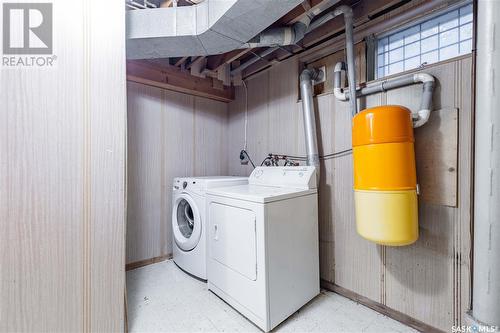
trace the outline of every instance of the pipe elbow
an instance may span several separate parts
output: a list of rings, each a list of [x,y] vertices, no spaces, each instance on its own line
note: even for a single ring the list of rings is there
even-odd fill
[[[418,111],[415,116],[416,116],[413,120],[413,127],[416,128],[423,126],[429,120],[431,111],[430,109],[422,109]]]
[[[305,82],[313,80],[312,79],[312,77],[311,70],[307,69],[304,69],[301,73],[299,77],[300,82],[301,84]]]
[[[333,88],[334,95],[337,100],[343,101],[347,101],[348,97],[345,91],[341,86],[341,72],[346,70],[346,66],[344,62],[337,62],[334,68],[334,90]]]
[[[337,62],[334,68],[334,72],[338,72],[345,71],[346,69],[345,63],[343,62]]]
[[[334,90],[334,96],[335,96],[337,100],[343,101],[347,101],[348,99],[347,95],[343,89],[338,87],[335,87]]]
[[[336,16],[343,15],[347,18],[351,18],[353,17],[353,13],[352,8],[346,5],[341,5],[334,10],[334,13]]]
[[[416,115],[416,119],[414,119],[414,127],[417,128],[425,124],[429,120],[431,109],[432,103],[432,99],[435,83],[435,79],[432,75],[425,73],[418,73],[414,75],[414,81],[417,83],[422,83],[423,85],[422,97],[420,109]]]
[[[315,68],[311,69],[305,68],[301,73],[299,79],[300,77],[300,81],[301,85],[303,83],[321,79],[324,73],[320,70],[314,69]]]
[[[421,83],[432,83],[432,85],[434,85],[435,79],[432,75],[425,73],[416,73],[418,74],[414,74],[413,78],[416,83],[420,82]]]

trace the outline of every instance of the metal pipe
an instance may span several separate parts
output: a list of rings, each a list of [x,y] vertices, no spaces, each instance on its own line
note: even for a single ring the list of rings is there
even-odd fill
[[[251,48],[267,46],[268,47],[281,45],[279,46],[291,45],[295,44],[302,40],[306,33],[315,29],[325,23],[332,18],[341,14],[333,14],[335,15],[328,14],[324,17],[320,17],[316,22],[311,23],[313,19],[340,0],[329,0],[307,11],[302,18],[291,26],[280,27],[267,29],[245,44],[240,48]],[[352,19],[352,9],[351,11],[351,21]]]
[[[157,5],[152,3],[147,0],[144,0],[144,5],[150,8],[155,8],[159,7]]]
[[[422,91],[422,95],[421,100],[420,109],[417,113],[417,118],[413,118],[413,127],[417,128],[425,124],[429,120],[432,104],[432,98],[435,85],[434,77],[428,74],[424,73],[419,73],[414,75],[414,81],[419,82],[423,84]]]
[[[413,121],[413,126],[416,128],[425,124],[429,119],[431,110],[433,93],[435,84],[435,80],[432,75],[425,73],[418,73],[406,75],[369,84],[365,87],[361,88],[356,91],[356,96],[360,97],[382,92],[419,83],[423,84],[423,89],[420,107],[418,111],[412,113]],[[341,62],[336,64],[334,71],[334,94],[337,99],[343,101],[350,100],[350,93],[341,87],[341,72],[345,70],[345,65]]]
[[[231,71],[231,75],[235,75],[240,73],[247,68],[256,62],[262,59],[266,56],[278,50],[280,48],[278,47],[273,47],[265,50],[259,54],[250,59]]]
[[[457,0],[429,0],[419,5],[411,8],[397,15],[391,17],[379,22],[377,20],[368,22],[357,26],[354,30],[354,43],[362,42],[365,37],[375,34],[379,34],[388,30],[392,29],[396,26],[403,25],[410,22],[414,22],[415,20],[427,15],[432,12],[450,7],[457,4]],[[331,38],[320,45],[318,45],[309,49],[301,55],[301,60],[306,63],[311,63],[326,56],[330,55],[335,52],[342,50],[344,48],[345,40],[343,35]],[[304,46],[310,46],[309,44]]]
[[[271,48],[245,62],[235,69],[231,71],[231,75],[239,74],[240,73],[251,65],[258,61],[263,57],[279,49],[281,46],[292,45],[296,44],[304,38],[305,34],[320,26],[328,21],[323,18],[313,21],[315,17],[338,1],[339,0],[330,0],[319,6],[306,12],[303,18],[291,26],[280,27],[267,29],[240,47],[242,49],[246,48],[271,47]]]
[[[339,62],[335,65],[334,70],[334,95],[337,99],[341,101],[345,101],[348,100],[348,94],[345,93],[345,89],[342,88],[341,81],[341,73],[346,71],[346,67],[344,62]]]
[[[135,8],[146,9],[147,7],[147,6],[143,4],[137,3],[136,1],[130,0],[127,2],[132,6],[137,7]]]
[[[246,48],[267,47],[291,45],[298,43],[304,36],[311,22],[313,15],[306,15],[304,18],[290,26],[271,28],[262,32],[246,43],[241,46],[242,49]]]
[[[500,29],[500,1],[478,1],[476,79],[475,136],[474,200],[473,286],[472,316],[476,320],[487,325],[500,326],[500,204],[500,139],[500,113],[498,109],[500,102]]]
[[[351,89],[353,96],[350,96],[349,100],[352,116],[353,116],[358,112],[357,107],[357,100],[355,97],[356,87],[356,71],[354,49],[353,17],[353,13],[351,7],[343,5],[335,9],[334,14],[337,16],[342,14],[344,16],[345,26],[346,43],[347,63],[348,82],[349,86],[354,89]]]
[[[313,96],[313,80],[320,80],[324,74],[321,70],[313,69],[304,69],[300,75],[300,87],[302,103],[305,138],[307,161],[306,160],[307,165],[316,167],[316,172],[317,180],[319,183],[320,171],[319,154],[318,149],[315,114]]]

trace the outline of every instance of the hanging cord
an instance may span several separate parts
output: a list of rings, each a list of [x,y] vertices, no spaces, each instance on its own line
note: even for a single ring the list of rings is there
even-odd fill
[[[245,104],[244,125],[244,144],[243,148],[240,153],[240,160],[242,164],[247,164],[248,162],[249,161],[255,170],[256,167],[254,163],[249,155],[247,151],[248,145],[247,132],[248,134],[248,88],[246,83],[243,79],[242,82],[245,92]],[[245,163],[245,157],[249,159]]]
[[[242,164],[247,164],[248,162],[249,161],[255,170],[256,167],[254,163],[250,157],[247,151],[245,150],[241,150],[240,155],[240,161],[242,161]],[[247,159],[248,157],[248,161],[247,162],[243,162],[245,159],[245,155]]]
[[[248,89],[245,80],[242,80],[243,86],[245,90],[245,106],[244,125],[244,147],[243,149],[246,153],[247,147],[247,140],[248,120]]]

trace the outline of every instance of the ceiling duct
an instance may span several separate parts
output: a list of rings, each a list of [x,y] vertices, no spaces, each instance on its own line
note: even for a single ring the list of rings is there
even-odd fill
[[[302,2],[304,0],[206,0],[200,3],[190,6],[133,10],[127,11],[127,59],[146,59],[191,56],[203,56],[224,53],[235,49],[252,46],[246,43],[271,25]]]

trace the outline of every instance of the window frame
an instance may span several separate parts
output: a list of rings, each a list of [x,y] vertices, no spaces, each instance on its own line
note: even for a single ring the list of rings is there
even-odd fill
[[[470,54],[474,51],[475,39],[475,5],[473,0],[463,0],[441,10],[429,14],[407,23],[380,33],[373,35],[373,43],[371,47],[367,47],[367,56],[373,57],[372,68],[368,68],[368,72],[376,80],[396,75],[400,75],[405,72],[414,71],[427,66],[436,64],[456,58],[465,56]],[[459,20],[457,26],[435,33],[424,38],[420,35],[419,39],[406,45],[403,38],[403,44],[395,48],[379,54],[379,41],[384,38],[392,36],[411,28],[419,26],[434,19],[460,9],[468,5],[472,5],[472,21],[460,25],[460,12],[456,18]],[[458,41],[444,46],[449,47],[454,45],[458,45],[460,53],[460,44],[470,40],[472,45],[470,53],[462,54],[445,59],[423,65],[410,69],[404,69],[404,62],[413,57],[405,58],[404,51],[405,47],[414,43],[419,43],[419,52],[414,57],[420,57],[425,54],[441,50],[439,37],[441,33],[453,30],[458,29]],[[388,53],[398,49],[403,49],[402,60],[394,63],[403,63],[403,70],[395,73],[385,74],[379,77],[379,55]],[[438,48],[422,53],[422,45],[420,41],[435,37],[437,35],[438,43]],[[472,34],[470,39],[460,41],[460,28],[468,24],[472,24]],[[386,66],[392,65],[388,63]],[[421,26],[419,30],[421,33]]]

